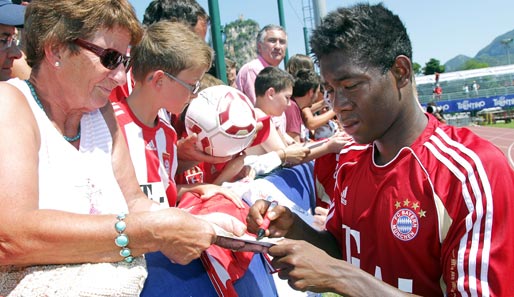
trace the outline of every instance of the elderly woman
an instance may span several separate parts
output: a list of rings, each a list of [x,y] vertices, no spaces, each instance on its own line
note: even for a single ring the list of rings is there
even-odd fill
[[[25,20],[27,61],[33,70],[28,81],[13,79],[0,84],[0,137],[2,141],[0,148],[0,206],[0,280],[12,279],[8,275],[25,267],[43,264],[57,264],[121,262],[130,267],[136,262],[143,263],[138,256],[146,252],[159,250],[174,262],[185,264],[196,258],[216,240],[215,232],[209,220],[237,234],[243,234],[245,226],[240,222],[217,217],[196,217],[175,208],[161,209],[144,195],[137,182],[126,145],[107,97],[115,86],[125,83],[125,73],[129,60],[125,55],[129,46],[138,43],[143,32],[128,0],[35,0],[28,7]],[[5,285],[0,282],[0,296],[10,292],[1,290]],[[144,280],[144,272],[139,279]]]

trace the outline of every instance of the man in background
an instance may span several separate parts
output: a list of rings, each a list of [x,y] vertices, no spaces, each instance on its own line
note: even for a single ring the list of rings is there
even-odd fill
[[[237,88],[247,95],[255,105],[256,98],[254,84],[256,78],[260,71],[266,67],[271,66],[277,67],[284,59],[287,46],[287,36],[283,27],[270,24],[262,28],[257,35],[257,58],[243,65],[239,71],[236,78],[236,84]]]

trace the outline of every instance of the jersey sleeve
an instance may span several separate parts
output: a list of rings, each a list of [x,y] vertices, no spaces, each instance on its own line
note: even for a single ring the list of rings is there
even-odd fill
[[[467,173],[463,175],[455,174],[455,178],[460,179],[460,183],[456,183],[449,190],[449,196],[455,202],[447,202],[449,214],[452,219],[451,225],[442,243],[442,259],[443,277],[448,295],[465,296],[514,296],[514,276],[511,272],[511,266],[505,263],[514,263],[514,210],[514,205],[511,200],[514,181],[514,174],[502,152],[487,143],[482,143],[480,148],[476,149],[477,155],[471,155],[469,162],[472,167],[457,172]]]

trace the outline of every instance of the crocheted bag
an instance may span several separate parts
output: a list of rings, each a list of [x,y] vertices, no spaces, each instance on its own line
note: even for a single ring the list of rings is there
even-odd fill
[[[27,296],[36,297],[50,296],[57,297],[85,296],[92,297],[120,297],[139,296],[147,276],[146,263],[144,257],[136,257],[132,263],[119,262],[113,263],[95,263],[60,265],[45,265],[22,268],[10,266],[0,266],[0,296],[13,297]]]

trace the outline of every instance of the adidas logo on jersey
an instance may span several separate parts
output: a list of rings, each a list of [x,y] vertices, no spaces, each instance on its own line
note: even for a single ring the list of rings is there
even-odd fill
[[[153,151],[157,150],[157,149],[152,139],[148,144],[147,142],[146,149],[147,150],[153,150]]]
[[[348,187],[347,185],[343,191],[342,190],[341,197],[341,204],[343,205],[347,205],[347,201],[346,197],[347,195]]]

